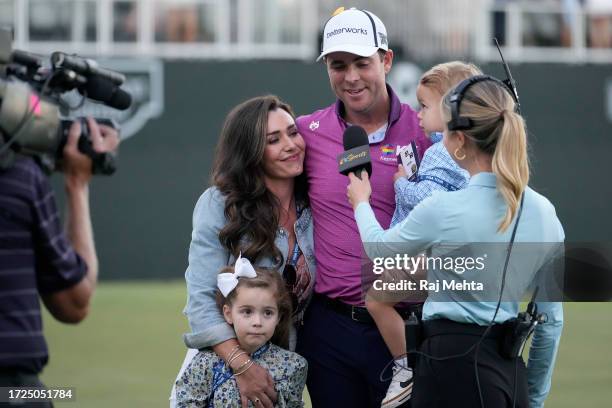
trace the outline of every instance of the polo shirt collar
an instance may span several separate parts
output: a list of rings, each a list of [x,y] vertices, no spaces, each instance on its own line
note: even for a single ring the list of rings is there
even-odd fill
[[[471,177],[469,181],[469,186],[476,186],[489,187],[496,188],[496,175],[491,172],[481,172]]]
[[[401,103],[399,99],[392,89],[390,85],[386,83],[386,88],[389,96],[390,102],[390,110],[388,120],[388,125],[390,126],[396,121],[400,118],[401,110]],[[340,118],[342,122],[346,125],[346,122],[343,117],[345,110],[343,102],[339,99],[336,99],[335,110],[336,115]]]

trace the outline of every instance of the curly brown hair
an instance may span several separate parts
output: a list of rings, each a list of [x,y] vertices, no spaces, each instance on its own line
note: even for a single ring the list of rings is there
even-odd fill
[[[216,293],[216,297],[217,305],[223,315],[223,305],[231,307],[233,302],[236,299],[239,288],[267,288],[274,291],[274,296],[277,302],[277,306],[279,315],[279,320],[272,337],[270,341],[280,347],[287,349],[289,348],[289,334],[292,318],[292,304],[290,296],[285,284],[280,274],[275,269],[255,267],[257,277],[253,278],[239,278],[237,287],[229,293],[225,298],[218,289]],[[234,267],[227,266],[218,273],[234,273]]]
[[[277,260],[277,268],[284,263],[283,255],[274,243],[279,224],[280,202],[265,186],[263,164],[269,112],[282,108],[293,117],[295,116],[290,106],[271,94],[250,99],[236,106],[228,115],[225,121],[217,147],[212,174],[212,182],[225,197],[225,214],[227,222],[219,233],[219,241],[236,257],[241,251],[243,256],[255,262],[262,256],[270,256]],[[303,173],[295,179],[295,201],[308,205],[307,182]]]

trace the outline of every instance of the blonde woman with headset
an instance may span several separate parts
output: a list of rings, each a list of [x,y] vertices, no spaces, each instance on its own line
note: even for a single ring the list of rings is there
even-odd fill
[[[348,193],[367,255],[371,258],[396,256],[399,246],[411,256],[427,250],[429,255],[453,255],[449,248],[468,247],[472,254],[478,255],[478,242],[499,249],[497,256],[488,256],[484,270],[461,272],[434,267],[428,270],[428,281],[479,280],[488,291],[431,290],[423,309],[424,342],[419,347],[412,402],[412,407],[507,407],[541,407],[548,393],[563,323],[561,302],[538,302],[539,311],[544,313],[547,321],[536,326],[527,369],[521,357],[507,358],[500,353],[499,345],[504,334],[503,323],[517,316],[521,296],[536,284],[543,270],[549,268],[564,239],[564,232],[553,205],[545,197],[528,187],[529,173],[525,124],[516,107],[518,102],[506,84],[492,77],[480,75],[465,80],[443,98],[442,109],[446,126],[443,143],[458,165],[469,172],[471,178],[467,189],[451,192],[440,192],[421,202],[402,223],[386,231],[380,227],[368,202],[372,190],[366,173],[360,179],[351,174]],[[513,256],[507,270],[513,242],[527,247],[531,256]]]

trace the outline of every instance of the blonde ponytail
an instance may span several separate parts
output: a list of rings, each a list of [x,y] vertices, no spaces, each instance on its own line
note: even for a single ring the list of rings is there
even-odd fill
[[[491,157],[491,165],[497,179],[497,187],[507,205],[507,210],[497,229],[498,232],[504,232],[511,223],[517,212],[521,196],[527,185],[529,178],[529,168],[525,125],[522,117],[514,111],[516,106],[514,99],[504,85],[491,80],[484,80],[474,84],[465,91],[461,104],[460,110],[461,116],[470,119],[470,128],[462,131],[466,137],[477,149]],[[451,118],[450,107],[450,99],[452,92],[448,92],[443,99],[443,116],[447,122]]]
[[[529,178],[529,166],[528,162],[526,133],[522,117],[514,112],[510,111],[504,109],[500,115],[503,122],[503,126],[499,135],[492,160],[492,168],[497,177],[497,182],[498,188],[504,199],[508,207],[505,215],[498,228],[498,232],[504,232],[511,223],[518,209],[520,198],[527,185]]]

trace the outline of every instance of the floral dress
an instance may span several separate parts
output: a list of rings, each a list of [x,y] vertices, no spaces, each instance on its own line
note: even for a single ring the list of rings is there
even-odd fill
[[[176,383],[177,408],[197,407],[210,408],[218,408],[241,407],[241,402],[237,384],[232,372],[218,355],[211,350],[199,351],[192,360]],[[254,352],[250,358],[256,363],[268,370],[274,381],[277,394],[276,408],[292,408],[303,407],[302,394],[305,385],[307,370],[307,363],[304,358],[293,352],[281,348],[271,343],[267,343]],[[252,402],[249,402],[249,407],[253,406]]]

